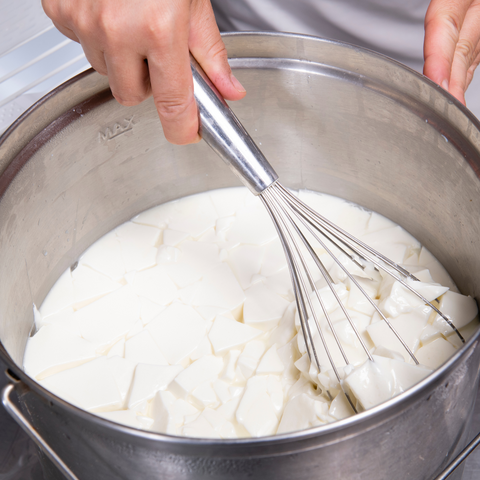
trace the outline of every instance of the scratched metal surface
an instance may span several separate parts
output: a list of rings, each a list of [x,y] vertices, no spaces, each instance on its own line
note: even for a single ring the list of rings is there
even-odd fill
[[[0,407],[0,480],[47,480],[43,475],[37,454],[35,445],[20,428],[10,417],[3,407]],[[480,477],[480,449],[478,449],[467,459],[462,480],[478,480]],[[471,437],[473,438],[480,430],[480,400],[477,400],[474,417],[471,428]],[[0,360],[0,390],[7,383],[7,379],[3,373],[6,367]],[[480,394],[476,397],[480,399]]]
[[[56,86],[89,67],[80,46],[64,37],[55,30],[50,20],[44,15],[39,0],[0,0],[0,134],[23,112],[46,93]],[[0,406],[0,480],[46,480],[43,475],[34,444],[9,416],[4,409]],[[463,480],[478,480],[480,476],[480,449],[470,456],[466,463]],[[480,430],[480,399],[477,403],[471,429],[472,437]],[[0,360],[0,389],[6,384],[7,380],[3,373],[5,366]]]

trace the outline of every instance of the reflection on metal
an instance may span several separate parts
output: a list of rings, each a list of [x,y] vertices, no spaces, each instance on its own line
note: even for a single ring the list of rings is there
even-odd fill
[[[13,384],[7,384],[2,391],[2,404],[11,416],[35,443],[63,474],[68,480],[78,480],[77,476],[73,473],[50,446],[46,442],[42,437],[29,422],[14,403],[10,397],[11,393],[15,388]]]
[[[480,432],[454,460],[448,466],[441,474],[433,480],[446,480],[467,458],[480,444]]]

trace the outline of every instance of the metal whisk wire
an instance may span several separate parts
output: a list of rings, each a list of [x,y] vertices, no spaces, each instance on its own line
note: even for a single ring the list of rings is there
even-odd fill
[[[437,314],[441,316],[464,343],[466,343],[462,335],[448,317],[442,313],[439,309],[400,277],[386,267],[387,266],[406,278],[409,278],[414,281],[419,281],[414,275],[382,254],[360,240],[356,238],[318,213],[302,202],[278,182],[276,182],[285,203],[295,210],[302,219],[307,222],[316,230],[327,238],[353,261],[363,269],[365,269],[365,264],[360,263],[359,259],[374,265],[376,270],[385,272],[416,296],[433,309]],[[342,244],[354,252],[357,258],[339,247],[338,243]],[[388,322],[388,320],[373,302],[371,302],[384,321]],[[349,276],[348,270],[341,264],[339,264],[340,268]],[[322,241],[309,229],[309,230],[318,242]],[[318,229],[315,223],[316,220],[324,230]],[[364,293],[363,289],[358,285],[356,286]],[[335,261],[336,259],[335,255],[330,254]]]
[[[335,253],[328,247],[327,242],[332,244],[364,270],[368,264],[373,265],[376,271],[383,271],[414,294],[438,314],[445,319],[464,343],[464,338],[448,318],[434,305],[404,280],[401,276],[417,281],[419,280],[403,268],[332,223],[306,205],[277,181],[261,193],[260,197],[270,215],[278,233],[286,255],[297,305],[297,310],[308,356],[320,372],[321,366],[310,323],[312,318],[328,359],[340,385],[342,378],[321,328],[319,315],[312,302],[312,294],[317,298],[324,316],[338,348],[346,364],[351,364],[339,338],[332,321],[304,257],[305,252],[309,254],[318,268],[360,343],[367,357],[373,361],[373,357],[344,304],[334,287],[335,283],[307,238],[306,233],[327,253],[365,297],[400,342],[415,363],[419,363],[411,349],[389,320],[356,279],[340,261]]]
[[[342,378],[320,324],[321,314],[324,316],[335,342],[346,365],[351,365],[308,265],[305,254],[312,258],[359,341],[368,359],[374,359],[336,290],[334,281],[315,251],[307,237],[318,244],[344,273],[354,287],[360,291],[401,343],[415,363],[419,363],[414,354],[389,320],[356,279],[339,260],[328,244],[346,256],[365,272],[384,272],[417,297],[445,320],[464,344],[464,338],[447,316],[410,285],[406,280],[419,281],[410,272],[359,240],[310,208],[278,182],[278,175],[197,62],[191,56],[191,64],[194,86],[194,93],[200,117],[200,132],[203,138],[250,190],[262,200],[275,225],[284,249],[292,281],[302,333],[310,362],[321,373],[321,366],[314,338],[317,331],[329,362],[341,387],[354,410],[355,406],[343,386]],[[319,313],[313,304],[312,293],[321,307]]]

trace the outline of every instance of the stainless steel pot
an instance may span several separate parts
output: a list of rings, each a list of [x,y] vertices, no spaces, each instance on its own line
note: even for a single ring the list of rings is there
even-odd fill
[[[47,392],[21,370],[24,347],[32,326],[32,303],[40,304],[56,279],[94,240],[141,211],[174,198],[215,188],[237,185],[238,181],[204,143],[180,148],[164,140],[152,101],[133,107],[122,107],[113,100],[105,79],[90,70],[70,81],[39,102],[10,128],[0,141],[0,327],[1,353],[14,375],[23,415],[79,479],[350,479],[431,479],[446,466],[465,444],[477,386],[480,361],[477,333],[450,361],[412,389],[382,405],[354,417],[324,427],[269,438],[216,441],[173,437],[127,428],[82,411]],[[388,216],[423,242],[444,264],[463,293],[479,298],[480,286],[480,124],[472,114],[432,82],[390,59],[356,47],[306,36],[250,33],[224,36],[233,67],[249,95],[233,106],[236,113],[261,147],[286,186],[321,191],[346,198]],[[44,463],[48,479],[57,478],[58,473],[46,459]]]

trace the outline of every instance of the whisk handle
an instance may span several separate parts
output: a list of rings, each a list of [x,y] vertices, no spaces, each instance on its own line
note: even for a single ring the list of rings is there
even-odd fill
[[[246,186],[256,195],[261,193],[278,179],[278,176],[253,140],[195,59],[191,54],[190,56],[194,85],[194,94],[198,108],[200,121],[200,128],[199,133],[209,146],[223,159]]]

